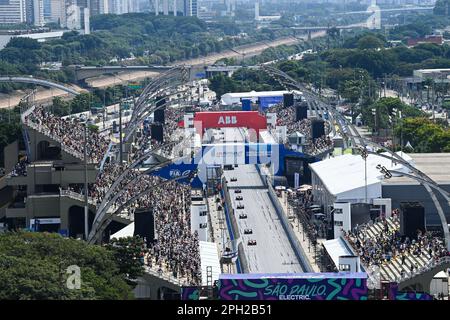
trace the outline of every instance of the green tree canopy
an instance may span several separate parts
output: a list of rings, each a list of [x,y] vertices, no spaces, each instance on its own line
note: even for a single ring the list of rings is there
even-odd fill
[[[21,232],[9,232],[0,235],[0,299],[12,299],[16,300],[29,299],[57,299],[61,300],[74,299],[132,299],[131,287],[126,281],[126,276],[122,273],[114,258],[113,252],[103,247],[87,244],[86,242],[73,239],[64,238],[57,234]],[[81,289],[68,289],[67,280],[71,273],[67,273],[68,266],[79,266],[81,275]]]

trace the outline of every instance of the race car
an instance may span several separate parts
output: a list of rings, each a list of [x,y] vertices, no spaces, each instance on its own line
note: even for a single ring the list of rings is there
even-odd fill
[[[237,180],[237,178],[236,177],[232,177],[230,180],[232,181],[230,182],[236,182]]]
[[[239,219],[246,219],[247,218],[247,214],[240,214],[239,217]]]
[[[236,188],[235,193],[241,193],[242,192],[241,189],[237,189]]]
[[[243,200],[243,197],[240,195],[235,198],[237,200]]]
[[[252,232],[253,234],[252,229],[244,229],[244,234],[249,235],[247,234],[252,234]]]
[[[241,203],[240,202],[237,206],[237,209],[244,209],[244,205]]]
[[[248,240],[248,245],[251,246],[255,246],[257,244],[256,240]]]

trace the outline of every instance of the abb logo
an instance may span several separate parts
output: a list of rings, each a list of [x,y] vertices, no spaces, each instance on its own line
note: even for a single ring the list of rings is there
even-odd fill
[[[220,116],[219,119],[218,124],[236,124],[237,122],[237,117],[235,116]]]

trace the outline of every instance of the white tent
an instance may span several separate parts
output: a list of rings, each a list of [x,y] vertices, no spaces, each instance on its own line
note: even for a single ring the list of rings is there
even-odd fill
[[[113,239],[113,238],[117,239],[129,237],[133,237],[135,227],[134,222],[133,222],[128,225],[112,235],[111,236],[110,238]]]
[[[212,275],[212,285],[219,277],[221,270],[218,252],[216,243],[211,242],[199,241],[201,266],[202,278],[202,285],[208,285],[207,270],[208,267],[211,267]]]
[[[346,154],[341,156],[331,158],[311,164],[309,164],[314,176],[320,181],[315,181],[316,185],[323,186],[331,196],[335,197],[337,201],[348,201],[353,202],[365,199],[365,166],[364,159],[359,155]],[[375,167],[380,164],[390,170],[395,170],[405,172],[410,172],[407,168],[402,165],[380,156],[370,154],[367,158],[367,188],[368,200],[382,197],[382,190],[381,183],[384,178],[383,174]],[[403,159],[412,164],[412,158],[405,154],[399,153]]]
[[[252,99],[253,102],[257,102],[258,98],[269,97],[283,97],[283,94],[289,93],[293,93],[297,95],[301,95],[303,93],[293,90],[295,91],[265,91],[259,92],[253,91],[249,92],[227,93],[221,96],[221,103],[224,105],[240,104],[242,98],[247,99]]]

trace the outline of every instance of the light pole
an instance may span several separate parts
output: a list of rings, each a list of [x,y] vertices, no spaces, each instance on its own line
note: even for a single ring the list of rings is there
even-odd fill
[[[358,147],[361,153],[361,157],[364,159],[365,173],[365,203],[368,203],[368,198],[367,181],[367,161],[368,153],[366,149],[366,147]]]
[[[88,189],[87,168],[87,122],[85,122],[84,125],[84,199],[85,203],[84,210],[84,218],[85,238],[87,241],[89,233],[88,226]]]
[[[411,174],[406,173],[399,171],[393,170],[389,170],[383,166],[379,164],[377,167],[387,180],[392,177],[392,173],[405,176],[415,180],[424,186],[429,194],[437,210],[440,217],[444,235],[444,240],[447,250],[450,250],[450,237],[449,226],[447,223],[446,218],[441,205],[440,205],[439,201],[436,196],[432,189],[434,189],[438,191],[445,197],[448,202],[447,204],[450,206],[449,198],[447,193],[440,188],[437,184]]]

